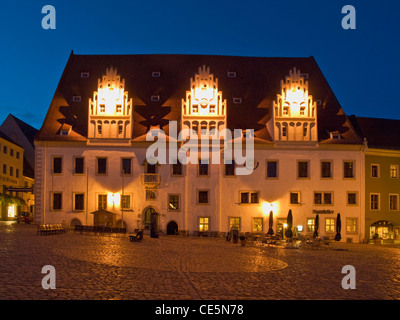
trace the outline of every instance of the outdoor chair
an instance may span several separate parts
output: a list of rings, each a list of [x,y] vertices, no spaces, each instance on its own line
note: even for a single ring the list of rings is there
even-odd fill
[[[143,238],[143,230],[141,229],[135,229],[134,232],[129,235],[130,241],[133,242],[140,242]]]

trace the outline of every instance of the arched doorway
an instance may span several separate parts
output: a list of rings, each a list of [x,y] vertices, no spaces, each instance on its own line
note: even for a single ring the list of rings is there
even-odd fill
[[[167,235],[177,235],[178,233],[178,226],[176,222],[174,221],[170,221],[167,225]]]
[[[379,238],[380,238],[384,240],[398,240],[399,238],[399,225],[396,224],[391,221],[379,220],[381,221],[377,221],[370,226],[370,238],[373,238],[374,234],[378,234]]]

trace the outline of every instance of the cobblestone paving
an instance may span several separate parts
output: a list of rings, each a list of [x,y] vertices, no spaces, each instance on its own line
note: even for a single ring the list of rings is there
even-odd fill
[[[72,231],[59,235],[37,236],[35,226],[13,224],[0,222],[0,300],[77,299],[81,300],[120,299],[184,300],[281,299],[383,299],[388,300],[400,298],[400,246],[355,244],[339,244],[349,251],[319,250],[291,250],[280,247],[241,246],[237,244],[227,243],[225,239],[164,236],[154,240],[147,235],[141,243],[132,243],[127,236],[114,237],[76,234]],[[56,289],[43,290],[41,282],[44,275],[41,271],[44,265],[54,265],[56,272]],[[344,265],[353,265],[356,271],[356,289],[343,289],[341,283],[344,276],[341,272]]]

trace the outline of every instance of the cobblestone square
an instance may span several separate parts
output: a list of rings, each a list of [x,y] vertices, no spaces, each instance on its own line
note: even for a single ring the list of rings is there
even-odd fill
[[[341,242],[340,247],[349,251],[335,251],[336,244],[331,244],[329,249],[321,250],[299,249],[291,250],[280,247],[242,246],[228,242],[221,238],[208,238],[165,236],[155,239],[145,236],[142,242],[130,242],[127,236],[99,236],[75,233],[71,231],[58,235],[37,235],[35,226],[0,222],[0,300],[106,300],[110,299],[145,300],[246,300],[307,299],[362,300],[366,299],[391,300],[400,298],[400,247],[392,245],[349,244]],[[56,271],[56,289],[43,289],[41,283],[44,276],[41,272],[44,265],[53,265]],[[356,289],[342,289],[342,280],[346,275],[341,272],[344,265],[353,265],[356,271]]]

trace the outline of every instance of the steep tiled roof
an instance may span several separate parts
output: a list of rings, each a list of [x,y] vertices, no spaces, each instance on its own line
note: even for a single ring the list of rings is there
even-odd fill
[[[254,129],[257,141],[271,141],[271,136],[265,125],[271,117],[273,103],[280,92],[280,83],[294,67],[309,75],[309,91],[315,101],[321,100],[318,110],[319,142],[324,143],[338,143],[330,138],[329,132],[338,131],[342,136],[340,143],[358,144],[362,142],[341,107],[313,57],[299,58],[278,58],[196,55],[178,55],[174,54],[158,55],[77,55],[71,53],[41,129],[35,139],[40,140],[64,140],[85,141],[87,137],[88,115],[88,102],[97,88],[98,81],[105,73],[106,68],[113,66],[125,81],[125,89],[133,100],[133,138],[137,141],[146,133],[151,126],[160,126],[168,135],[168,120],[180,121],[182,99],[186,98],[186,91],[190,90],[190,80],[198,71],[199,67],[206,65],[218,81],[218,90],[222,91],[222,97],[227,100],[227,128],[232,129]],[[72,125],[72,133],[65,137],[58,134],[63,123]],[[160,95],[160,102],[151,101],[151,95]],[[162,73],[158,79],[151,77],[154,70]],[[242,104],[232,103],[234,97],[242,98]],[[81,78],[81,72],[89,72],[89,78]],[[72,96],[81,96],[81,102],[74,102]],[[236,72],[236,77],[228,77],[228,71]]]
[[[349,117],[354,127],[358,132],[360,136],[366,139],[369,147],[378,148],[393,149],[400,150],[400,120],[385,119],[377,118],[361,117],[351,116]]]

